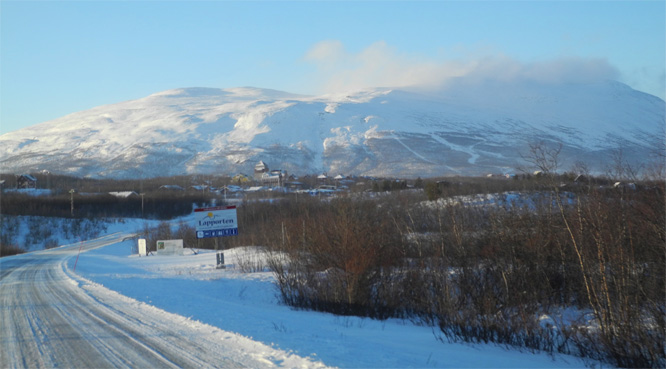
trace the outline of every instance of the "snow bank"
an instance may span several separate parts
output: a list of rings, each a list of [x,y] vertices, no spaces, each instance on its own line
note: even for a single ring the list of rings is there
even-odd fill
[[[247,247],[224,251],[226,269],[216,269],[216,252],[206,251],[178,256],[156,256],[140,257],[130,254],[134,241],[126,241],[82,254],[78,261],[76,274],[91,281],[86,288],[93,289],[104,287],[117,292],[128,298],[150,306],[167,319],[192,321],[194,325],[219,329],[220,340],[233,332],[264,344],[266,356],[283,366],[300,367],[317,364],[319,360],[327,365],[348,368],[405,368],[409,367],[432,368],[488,367],[501,368],[547,368],[584,367],[584,363],[574,356],[535,354],[506,349],[493,345],[476,345],[444,343],[433,328],[415,325],[408,321],[394,320],[380,321],[354,317],[343,317],[324,313],[295,310],[280,303],[274,286],[272,273],[265,271],[260,247]],[[255,271],[246,274],[240,270]]]

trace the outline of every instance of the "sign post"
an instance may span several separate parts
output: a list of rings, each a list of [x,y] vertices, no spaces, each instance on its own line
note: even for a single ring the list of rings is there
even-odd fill
[[[215,248],[218,249],[218,241],[216,237],[234,236],[238,234],[238,230],[236,206],[219,206],[217,207],[199,208],[194,210],[196,226],[196,234],[197,242],[202,238],[211,238],[215,237]],[[217,254],[217,269],[224,269],[224,252]]]

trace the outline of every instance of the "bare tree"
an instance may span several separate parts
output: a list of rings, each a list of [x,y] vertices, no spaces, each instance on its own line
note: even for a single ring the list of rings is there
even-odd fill
[[[528,148],[529,152],[526,154],[521,154],[521,158],[525,161],[530,164],[532,168],[544,174],[553,174],[557,172],[559,165],[559,156],[563,147],[562,143],[559,143],[553,146],[549,146],[543,141],[528,143]],[[518,169],[529,173],[529,168],[520,168]]]
[[[612,152],[611,156],[612,162],[608,168],[607,173],[608,177],[623,181],[637,181],[641,166],[635,166],[630,164],[627,160],[623,149],[617,149]]]

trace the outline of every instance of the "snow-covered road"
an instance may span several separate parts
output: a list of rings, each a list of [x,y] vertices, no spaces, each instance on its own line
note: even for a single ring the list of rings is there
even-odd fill
[[[283,365],[293,367],[323,367],[319,363],[284,353],[239,335],[184,318],[128,298],[72,274],[65,266],[67,260],[75,257],[80,247],[85,251],[121,241],[127,234],[115,234],[97,240],[46,251],[2,258],[0,264],[0,368],[27,367],[31,368],[52,367],[274,367]]]

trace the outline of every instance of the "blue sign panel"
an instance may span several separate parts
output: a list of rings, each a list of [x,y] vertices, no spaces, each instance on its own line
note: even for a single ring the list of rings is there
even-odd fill
[[[197,231],[197,238],[223,237],[226,236],[234,236],[238,235],[238,229],[236,228],[232,228],[230,229],[213,230],[201,231]]]

